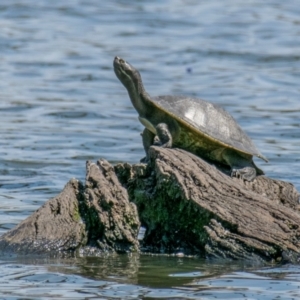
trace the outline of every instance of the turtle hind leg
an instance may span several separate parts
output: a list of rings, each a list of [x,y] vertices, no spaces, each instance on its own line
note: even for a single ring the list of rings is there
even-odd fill
[[[253,162],[252,160],[252,156],[245,155],[245,156],[240,154],[233,150],[229,149],[225,149],[222,153],[222,157],[225,162],[231,167],[231,177],[235,177],[240,178],[247,181],[251,181],[257,176],[257,172],[256,167]]]
[[[252,181],[256,176],[257,175],[256,170],[254,167],[243,167],[245,168],[237,169],[233,168],[231,171],[231,177],[235,177],[243,179],[243,180]]]

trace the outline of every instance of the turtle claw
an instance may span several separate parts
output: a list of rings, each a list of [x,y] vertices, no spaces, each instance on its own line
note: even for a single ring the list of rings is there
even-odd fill
[[[256,172],[255,168],[251,167],[245,167],[241,169],[232,169],[231,176],[232,177],[240,178],[247,181],[252,181],[256,176]]]
[[[158,136],[155,136],[154,138],[153,145],[156,146],[161,146],[161,142]]]
[[[165,143],[163,143],[158,139],[155,141],[154,141],[153,145],[156,146],[158,146],[164,148],[172,148],[172,143],[173,142],[169,141]]]

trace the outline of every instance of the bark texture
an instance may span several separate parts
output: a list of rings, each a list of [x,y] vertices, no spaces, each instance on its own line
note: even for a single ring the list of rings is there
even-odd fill
[[[116,170],[120,179],[127,188],[130,194],[130,199],[137,204],[141,221],[147,228],[144,244],[150,251],[172,252],[180,251],[203,254],[207,256],[238,259],[253,258],[265,260],[279,260],[283,257],[297,258],[300,248],[300,215],[298,210],[299,200],[299,194],[292,184],[260,176],[252,182],[246,182],[242,180],[230,177],[196,156],[179,149],[167,149],[155,147],[151,147],[150,154],[150,162],[148,166],[140,165],[131,166],[127,165],[117,165]]]
[[[99,252],[107,251],[126,252],[138,250],[165,253],[183,252],[187,254],[198,254],[203,256],[230,259],[247,259],[263,261],[280,261],[298,262],[300,250],[300,231],[299,194],[292,184],[262,176],[257,177],[253,182],[245,182],[240,179],[232,178],[226,174],[227,170],[219,169],[190,153],[177,149],[169,149],[152,146],[149,152],[150,160],[148,164],[119,164],[114,167],[104,160],[100,160],[96,163],[87,162],[87,170],[85,187],[74,179],[69,182],[61,194],[45,203],[42,207],[13,229],[0,237],[0,251],[11,250],[15,252],[27,252],[67,251],[80,249],[81,254],[95,255]],[[140,249],[137,237],[140,223],[146,227],[146,233]]]
[[[103,251],[110,251],[114,250],[118,252],[138,251],[139,244],[137,238],[140,224],[136,207],[134,203],[129,202],[127,190],[123,188],[116,175],[113,167],[106,160],[100,160],[96,163],[87,162],[87,166],[86,185],[84,195],[87,219],[89,226],[88,230],[89,234],[88,246],[95,246]]]
[[[70,181],[59,195],[47,201],[44,205],[14,228],[0,237],[0,252],[5,253],[16,253],[23,254],[68,252],[78,250],[81,255],[96,255],[105,251],[126,252],[138,250],[139,244],[137,238],[140,223],[135,204],[129,202],[127,192],[119,182],[112,166],[103,159],[95,163],[87,162],[87,171],[85,188],[79,181],[74,179]]]
[[[86,243],[86,227],[81,219],[79,210],[82,187],[78,180],[72,179],[66,185],[61,193],[48,201],[30,216],[19,224],[14,228],[0,237],[0,250],[4,252],[9,252],[26,254],[52,252],[68,251],[72,251]]]

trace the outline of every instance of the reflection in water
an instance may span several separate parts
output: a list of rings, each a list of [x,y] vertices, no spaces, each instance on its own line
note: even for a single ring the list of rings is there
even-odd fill
[[[132,255],[107,255],[95,258],[68,258],[64,259],[20,258],[13,261],[1,261],[0,266],[0,286],[1,292],[7,295],[15,295],[19,297],[46,299],[52,298],[77,299],[92,299],[99,296],[111,299],[131,299],[139,297],[145,297],[150,299],[159,298],[173,299],[178,296],[182,299],[238,299],[242,298],[249,299],[273,299],[280,296],[286,299],[296,299],[300,294],[298,286],[300,281],[300,272],[298,267],[264,268],[259,270],[257,266],[222,261],[211,263],[195,258],[183,258],[160,256],[149,256],[134,254]],[[16,284],[19,288],[15,289]]]

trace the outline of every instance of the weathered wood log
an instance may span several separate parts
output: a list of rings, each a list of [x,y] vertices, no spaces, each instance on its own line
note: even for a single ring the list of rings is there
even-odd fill
[[[139,221],[135,204],[129,202],[127,192],[119,182],[112,166],[105,161],[99,160],[97,164],[88,162],[85,187],[78,181],[74,179],[70,181],[59,195],[47,201],[44,205],[14,228],[0,237],[0,251],[25,254],[53,252],[58,253],[80,250],[81,254],[95,255],[104,251],[112,251],[121,252],[136,251],[139,245],[137,239],[139,227]]]
[[[140,225],[138,214],[135,204],[129,201],[127,191],[120,183],[114,171],[114,169],[106,160],[100,160],[96,163],[87,162],[87,167],[86,184],[84,192],[85,206],[85,219],[88,226],[89,237],[87,245],[96,247],[103,251],[110,251],[125,252],[138,250],[139,246],[137,238]]]
[[[81,202],[82,186],[77,180],[73,179],[68,182],[61,193],[48,201],[30,216],[15,227],[0,237],[0,249],[2,252],[27,254],[32,253],[39,253],[74,250],[82,245],[86,244],[86,226],[81,220],[79,207]]]
[[[169,253],[183,252],[187,254],[197,254],[210,257],[237,259],[254,259],[262,261],[297,261],[300,251],[300,231],[299,194],[292,184],[259,176],[252,183],[228,176],[225,170],[221,170],[190,153],[177,149],[168,149],[152,146],[149,154],[150,160],[148,164],[120,164],[114,167],[104,160],[100,160],[96,164],[88,162],[85,187],[74,179],[69,183],[61,194],[45,203],[39,210],[22,222],[15,228],[0,237],[0,250],[11,250],[18,252],[68,251],[80,249],[82,254],[97,254],[97,251],[110,251],[125,252],[138,250],[139,246],[137,239],[140,222],[147,228],[141,249],[145,251]]]
[[[292,253],[293,259],[300,251],[300,215],[297,209],[299,202],[299,195],[294,186],[289,183],[268,178],[264,176],[259,176],[252,182],[245,182],[239,179],[234,179],[223,173],[213,166],[193,155],[182,150],[151,147],[149,165],[119,165],[115,167],[117,173],[120,179],[129,192],[131,201],[137,204],[141,222],[147,229],[143,244],[153,251],[166,251],[171,252],[182,251],[186,253],[199,253],[209,256],[238,259],[253,258],[268,260],[279,259]]]

